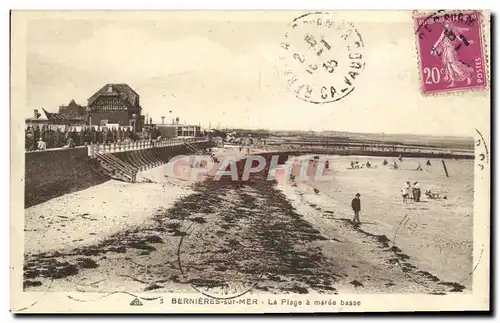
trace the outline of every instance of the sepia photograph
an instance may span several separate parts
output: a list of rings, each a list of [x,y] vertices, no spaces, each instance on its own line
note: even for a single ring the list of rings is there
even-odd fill
[[[475,10],[438,10],[426,11],[13,11],[11,19],[11,202],[11,311],[16,313],[107,312],[242,313],[440,311],[489,310],[490,232],[490,12]]]

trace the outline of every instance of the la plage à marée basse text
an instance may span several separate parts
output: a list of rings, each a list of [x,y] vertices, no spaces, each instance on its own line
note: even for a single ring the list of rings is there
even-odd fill
[[[339,300],[341,301],[333,300],[296,300],[286,299],[276,300],[268,299],[268,305],[275,306],[279,305],[282,306],[291,306],[295,307],[302,306],[334,306],[338,305],[343,306],[361,306],[361,301],[345,300]]]

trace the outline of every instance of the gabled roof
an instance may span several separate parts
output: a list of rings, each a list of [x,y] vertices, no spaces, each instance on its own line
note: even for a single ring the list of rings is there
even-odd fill
[[[88,115],[70,116],[63,115],[59,113],[54,113],[48,112],[44,109],[42,108],[43,111],[47,119],[47,120],[55,122],[62,121],[85,121]]]
[[[80,119],[84,120],[87,116],[87,114],[86,107],[79,105],[73,100],[71,100],[69,104],[66,106],[60,106],[59,109],[59,115],[65,119],[70,119],[74,120],[76,119]]]
[[[43,111],[47,118],[47,120],[52,121],[62,121],[65,119],[58,113],[52,113],[48,112],[44,109],[42,108]]]
[[[135,103],[139,96],[129,85],[123,83],[119,84],[107,84],[104,86],[88,99],[88,106],[90,106],[101,96],[110,96],[119,97],[131,107],[135,107]]]

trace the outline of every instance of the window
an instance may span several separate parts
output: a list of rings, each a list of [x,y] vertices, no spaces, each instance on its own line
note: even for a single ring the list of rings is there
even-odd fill
[[[108,120],[106,119],[102,119],[104,120],[100,120],[100,126],[106,126],[108,124]]]

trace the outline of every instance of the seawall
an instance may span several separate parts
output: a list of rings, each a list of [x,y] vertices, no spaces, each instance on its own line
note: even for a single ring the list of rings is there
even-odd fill
[[[69,193],[81,190],[106,181],[110,179],[93,168],[97,166],[88,156],[87,148],[83,147],[69,149],[58,149],[36,152],[25,152],[25,208],[41,203],[53,198]]]
[[[25,152],[25,208],[38,204],[59,196],[91,187],[112,179],[100,171],[100,167],[97,161],[90,158],[86,147],[79,147],[70,149],[58,149],[30,152]],[[118,152],[112,154],[137,168],[158,166],[169,161],[173,157],[177,155],[191,155],[190,151],[184,146],[176,146],[162,147],[132,151]],[[209,142],[193,144],[201,149],[211,147]]]

